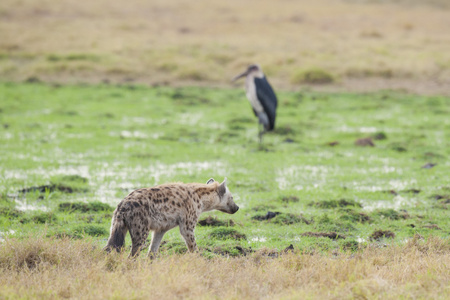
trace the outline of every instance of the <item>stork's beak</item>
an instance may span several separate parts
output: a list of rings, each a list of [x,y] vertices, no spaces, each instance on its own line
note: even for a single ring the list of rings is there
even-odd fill
[[[248,75],[248,70],[246,70],[246,71],[236,76],[232,79],[232,83],[233,82],[239,79],[239,78],[244,77]]]

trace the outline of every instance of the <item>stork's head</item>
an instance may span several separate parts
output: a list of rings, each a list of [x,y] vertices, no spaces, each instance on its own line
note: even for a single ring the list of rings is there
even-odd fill
[[[258,77],[262,77],[264,75],[260,66],[256,64],[253,64],[248,66],[247,70],[240,74],[236,76],[232,79],[233,82],[239,79],[240,78],[250,75],[253,75]]]

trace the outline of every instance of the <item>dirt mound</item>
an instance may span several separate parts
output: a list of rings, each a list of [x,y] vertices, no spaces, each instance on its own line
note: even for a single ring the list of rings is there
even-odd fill
[[[223,226],[227,227],[229,226],[233,226],[236,224],[231,219],[226,221],[222,221],[217,219],[217,217],[216,217],[209,216],[204,219],[198,221],[198,225],[201,226],[207,226],[216,227]]]
[[[370,240],[376,240],[378,241],[382,239],[383,238],[395,238],[395,233],[391,231],[387,230],[386,231],[382,230],[376,230],[369,236]]]
[[[358,146],[366,147],[368,146],[373,147],[376,145],[373,142],[372,138],[368,137],[369,138],[361,138],[355,141],[355,145]]]
[[[269,220],[275,217],[280,214],[282,213],[278,212],[274,212],[268,211],[266,215],[256,215],[251,218],[254,220],[262,221],[266,220]]]
[[[223,256],[246,256],[254,252],[251,247],[247,248],[245,248],[240,246],[236,246],[232,248],[217,247],[212,250],[213,253]]]
[[[247,238],[245,234],[241,233],[234,229],[226,227],[219,227],[215,229],[214,229],[209,236],[211,238],[222,240],[232,239],[235,240],[246,240]]]

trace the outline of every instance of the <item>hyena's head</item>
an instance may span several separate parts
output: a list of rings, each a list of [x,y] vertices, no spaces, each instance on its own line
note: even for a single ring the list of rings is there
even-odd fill
[[[218,183],[217,191],[219,198],[219,202],[215,205],[214,209],[227,213],[232,214],[236,213],[239,209],[239,208],[235,203],[233,199],[233,197],[226,184],[227,179],[225,178],[223,182],[219,184]],[[208,180],[207,184],[211,184],[215,182],[216,181],[212,178]]]

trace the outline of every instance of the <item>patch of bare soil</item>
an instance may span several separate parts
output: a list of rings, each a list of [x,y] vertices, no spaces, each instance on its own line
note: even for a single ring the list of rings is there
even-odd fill
[[[429,224],[431,225],[424,225],[423,228],[434,229],[438,230],[442,230],[438,225],[434,224]]]
[[[361,138],[355,141],[355,145],[357,146],[361,146],[365,147],[367,146],[374,147],[375,145],[372,140],[373,139],[369,137],[367,138]]]
[[[430,169],[436,166],[436,164],[432,163],[428,163],[424,165],[421,167],[425,169]]]
[[[340,145],[339,144],[339,142],[337,141],[333,141],[328,143],[326,144],[333,147],[334,146]]]

